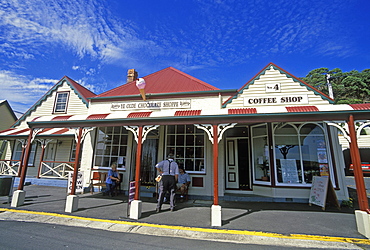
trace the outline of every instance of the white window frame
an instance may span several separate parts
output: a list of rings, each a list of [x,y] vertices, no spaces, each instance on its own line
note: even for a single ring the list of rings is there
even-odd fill
[[[165,152],[166,156],[170,153],[174,154],[175,158],[174,160],[179,164],[182,160],[183,162],[185,171],[188,173],[199,174],[205,174],[206,172],[206,149],[207,151],[206,145],[207,143],[204,131],[199,129],[193,125],[184,125],[180,124],[178,125],[170,125],[166,126],[166,138],[165,142],[166,148]],[[203,136],[203,145],[201,146],[197,146],[195,141],[193,146],[186,145],[186,136],[188,135],[194,135]],[[199,171],[194,170],[196,166],[194,165],[193,170],[186,169],[185,164],[186,164],[186,160],[193,160],[196,165],[196,161],[201,161],[203,162],[202,169],[201,167]],[[175,144],[173,145],[168,145],[168,135],[175,136],[176,139],[179,134],[184,136],[184,145],[178,145],[176,140],[175,138]],[[184,126],[184,133],[183,133],[178,134],[176,130],[173,134],[168,132],[168,127],[171,126]],[[188,148],[191,147],[194,149],[194,153],[193,157],[186,157],[186,148]],[[196,157],[195,152],[196,148],[200,148],[202,147],[203,149],[203,156],[202,158]],[[186,133],[186,126],[194,126],[194,131],[199,131],[199,133]],[[176,150],[179,148],[184,148],[183,157],[180,158],[177,154],[176,156]]]
[[[299,145],[298,144],[298,149],[300,156],[301,169],[302,173],[300,177],[301,178],[303,178],[301,183],[286,183],[278,182],[276,158],[276,156],[274,153],[274,163],[275,177],[276,186],[281,186],[304,187],[311,187],[313,183],[308,183],[304,182],[304,175],[303,171],[305,171],[303,164],[301,138],[301,129],[302,129],[304,125],[310,124],[314,124],[321,128],[323,132],[323,134],[327,148],[326,148],[328,160],[328,164],[327,162],[329,168],[330,178],[332,182],[334,187],[336,187],[335,184],[335,179],[333,171],[333,167],[332,163],[331,154],[330,142],[328,137],[328,133],[327,129],[322,123],[318,122],[303,122],[305,123],[297,122],[293,122],[291,123],[287,123],[287,125],[290,125],[297,130],[297,134],[294,135],[297,136],[298,141]],[[273,131],[273,147],[275,150],[275,132],[277,123],[273,123],[274,128]],[[289,134],[286,135],[289,136]]]
[[[54,113],[66,113],[67,111],[69,97],[69,93],[68,91],[64,91],[62,92],[58,92],[56,93],[54,109]],[[64,108],[58,107],[61,106],[64,105]],[[62,95],[67,95],[64,97],[62,97]]]

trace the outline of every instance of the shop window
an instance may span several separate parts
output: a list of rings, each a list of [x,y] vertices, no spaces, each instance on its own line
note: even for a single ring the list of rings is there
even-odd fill
[[[304,183],[312,183],[313,176],[329,176],[329,171],[328,150],[328,146],[326,142],[323,128],[321,126],[314,124],[306,124],[301,127],[300,132],[300,141],[302,153],[302,158],[304,178]]]
[[[54,108],[54,113],[66,113],[67,111],[67,105],[69,96],[69,92],[59,92],[56,94],[56,98]]]
[[[311,184],[314,176],[329,176],[329,166],[327,144],[323,128],[321,125],[312,123],[307,123],[305,124],[275,124],[274,131],[274,141],[275,159],[277,183],[287,185],[300,185]]]
[[[97,134],[95,150],[95,158],[94,165],[101,167],[110,167],[112,163],[116,162],[119,168],[125,167],[126,156],[127,152],[128,133],[127,130],[122,127],[101,127],[97,129]]]
[[[205,172],[204,155],[204,132],[193,125],[173,125],[167,126],[166,141],[166,155],[172,152],[175,156],[176,162],[188,172]]]
[[[261,182],[265,184],[270,183],[270,171],[269,160],[270,156],[269,155],[267,135],[267,124],[260,124],[262,125],[253,126],[251,127],[252,143],[253,144],[252,155],[253,168],[254,180],[256,182]]]
[[[19,141],[17,141],[12,158],[12,160],[20,161],[22,156],[22,143]],[[37,148],[37,143],[32,143],[30,154],[28,162],[28,166],[34,166],[34,162]]]

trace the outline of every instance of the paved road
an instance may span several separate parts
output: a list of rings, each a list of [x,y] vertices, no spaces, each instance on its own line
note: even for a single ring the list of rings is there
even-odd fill
[[[355,180],[353,176],[346,176],[346,181],[348,189],[349,188],[356,189]],[[364,177],[365,186],[367,190],[367,195],[370,199],[370,177]]]
[[[154,236],[128,233],[114,232],[88,228],[74,227],[37,223],[7,221],[1,222],[0,233],[3,239],[0,243],[0,248],[9,250],[28,249],[48,250],[53,249],[57,250],[62,249],[77,249],[81,250],[88,249],[139,249],[148,250],[156,249],[160,250],[167,249],[177,249],[181,250],[192,249],[208,249],[212,250],[219,249],[253,249],[257,250],[268,249],[274,250],[281,249],[282,246],[248,244],[198,240],[183,238],[175,238],[163,236]],[[297,249],[297,246],[283,246],[286,249]],[[308,247],[298,248],[301,249],[313,249]]]

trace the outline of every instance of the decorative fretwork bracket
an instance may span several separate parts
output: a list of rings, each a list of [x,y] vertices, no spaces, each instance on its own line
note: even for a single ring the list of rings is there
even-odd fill
[[[53,139],[36,139],[36,141],[38,141],[41,145],[41,147],[45,149],[49,143],[53,141]]]
[[[33,129],[32,133],[31,142],[31,144],[34,140],[37,134],[44,130],[44,128],[35,128],[36,129]]]
[[[26,148],[27,146],[27,141],[29,140],[25,139],[17,139],[17,141],[21,143],[22,147],[22,148]]]
[[[160,125],[145,125],[147,126],[143,126],[142,137],[142,144],[146,139],[146,138],[150,131],[157,129]],[[138,143],[139,131],[139,126],[122,126],[133,133],[135,141]]]
[[[87,134],[91,131],[95,129],[95,127],[86,127],[82,128],[81,144],[83,142]],[[81,128],[71,128],[74,132],[76,144],[78,141],[79,129]]]
[[[342,132],[345,139],[350,143],[351,143],[351,139],[349,135],[349,131],[348,124],[345,122],[332,122],[326,121],[327,125],[336,127],[337,128]],[[357,122],[353,125],[355,125],[356,134],[356,138],[359,139],[361,131],[363,128],[370,125],[370,122],[368,121],[364,122]]]
[[[228,123],[226,124],[218,124],[217,131],[217,142],[219,143],[222,139],[222,137],[225,131],[230,128],[234,127],[237,123]],[[194,124],[198,129],[202,129],[203,130],[207,133],[208,137],[212,144],[214,143],[213,137],[214,138],[213,130],[213,126],[210,124]]]

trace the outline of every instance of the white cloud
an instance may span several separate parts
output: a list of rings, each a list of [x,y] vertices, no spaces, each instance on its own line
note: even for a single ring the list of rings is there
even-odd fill
[[[33,79],[27,76],[23,76],[15,74],[14,72],[2,70],[0,73],[0,99],[8,100],[8,101],[13,109],[19,111],[24,112],[27,110],[53,86],[59,80],[36,78]]]
[[[0,4],[0,24],[6,32],[4,32],[4,42],[17,51],[5,53],[8,57],[13,53],[20,54],[25,53],[21,45],[34,47],[59,44],[71,50],[81,58],[87,55],[99,60],[110,62],[124,58],[124,48],[129,48],[134,45],[143,43],[136,38],[133,31],[128,24],[123,25],[112,17],[102,2],[93,0],[89,1],[80,0],[70,1],[48,0],[49,1],[35,0],[25,0],[20,3],[14,0],[10,0],[7,4]],[[34,53],[42,53],[42,51],[34,51]]]

